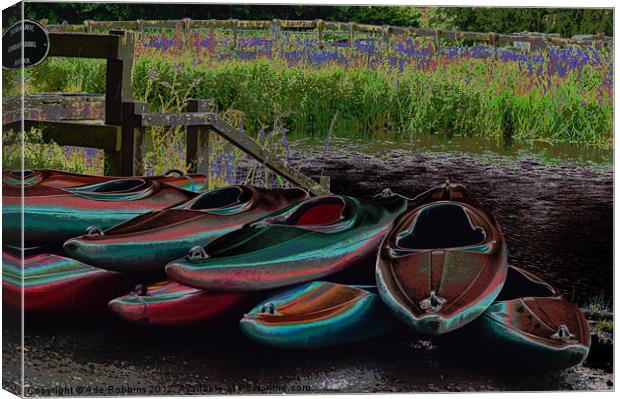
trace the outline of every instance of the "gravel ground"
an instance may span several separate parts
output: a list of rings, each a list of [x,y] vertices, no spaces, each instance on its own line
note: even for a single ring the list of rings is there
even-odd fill
[[[261,347],[243,338],[235,325],[166,330],[131,327],[107,314],[50,317],[28,316],[25,325],[25,390],[28,395],[92,395],[212,393],[256,393],[486,391],[609,390],[613,387],[610,345],[594,347],[585,365],[566,370],[544,371],[512,365],[501,367],[487,361],[483,345],[473,356],[462,347],[477,349],[476,343],[449,336],[428,340],[402,328],[389,336],[339,348],[308,351],[287,351]],[[339,146],[337,150],[331,149],[327,162],[304,163],[303,170],[313,176],[322,172],[332,178],[332,192],[365,196],[378,193],[386,187],[406,196],[414,196],[449,177],[452,181],[464,184],[499,217],[508,243],[511,263],[539,274],[574,299],[585,305],[595,297],[609,302],[612,296],[613,174],[612,170],[568,165],[547,165],[531,159],[519,160],[506,156],[457,153],[415,153],[402,149],[368,154],[356,147]],[[3,387],[13,391],[18,390],[20,379],[20,331],[18,321],[5,311],[3,334]]]

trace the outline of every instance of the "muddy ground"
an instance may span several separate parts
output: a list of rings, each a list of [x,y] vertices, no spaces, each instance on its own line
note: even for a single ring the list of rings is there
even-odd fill
[[[25,325],[25,391],[29,395],[71,394],[75,395],[162,394],[241,392],[253,393],[484,391],[605,390],[613,389],[610,345],[595,347],[584,365],[567,370],[547,371],[515,365],[499,366],[485,358],[485,346],[453,336],[428,339],[414,336],[406,329],[400,329],[389,336],[339,348],[308,351],[288,351],[262,347],[243,338],[235,325],[168,330],[156,330],[129,326],[107,314],[74,317],[27,317]],[[342,146],[337,150],[330,149],[328,161],[303,162],[306,173],[330,175],[332,192],[363,196],[374,195],[387,187],[410,198],[447,178],[465,185],[498,216],[508,242],[510,263],[538,273],[582,305],[592,302],[606,304],[612,297],[613,172],[608,168],[595,168],[570,164],[548,165],[532,159],[518,160],[506,156],[457,153],[413,153],[407,150],[390,150],[369,155],[357,148]],[[20,322],[5,311],[3,334],[3,387],[16,390],[20,381]]]

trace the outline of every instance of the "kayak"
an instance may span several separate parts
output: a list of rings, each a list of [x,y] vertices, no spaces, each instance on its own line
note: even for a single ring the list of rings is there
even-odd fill
[[[65,253],[74,258],[95,266],[110,270],[129,271],[164,270],[166,263],[183,256],[193,247],[206,244],[216,238],[255,220],[308,198],[308,192],[299,188],[266,190],[249,186],[230,186],[209,191],[187,202],[162,210],[150,212],[129,220],[101,233],[81,236],[67,241],[64,246]]]
[[[68,188],[101,183],[114,180],[127,179],[117,177],[88,175],[68,172],[50,169],[38,169],[34,170],[29,169],[25,170],[14,170],[2,172],[4,191],[9,187],[14,187],[27,189],[37,185],[42,185],[59,188]],[[165,183],[186,190],[198,192],[202,191],[206,189],[207,181],[206,175],[194,173],[185,173],[176,169],[167,170],[162,176],[149,176],[135,177],[144,180],[153,180]]]
[[[187,256],[166,265],[166,272],[170,278],[183,284],[199,288],[233,291],[255,291],[282,287],[322,278],[375,258],[380,243],[394,218],[406,208],[406,201],[399,196],[393,195],[383,198],[364,200],[346,196],[331,195],[311,198],[281,211],[246,225],[239,229],[223,236],[203,247],[196,248]]]
[[[512,366],[516,364],[529,367],[566,368],[580,364],[588,355],[590,344],[590,334],[588,324],[580,309],[560,295],[549,285],[536,276],[517,267],[510,267],[506,283],[496,302],[492,304],[476,322],[472,324],[472,329],[479,339],[489,347],[500,361],[509,361]]]
[[[195,324],[215,321],[227,315],[243,313],[243,306],[248,304],[249,295],[241,293],[227,293],[209,292],[204,290],[188,287],[172,281],[166,281],[161,283],[147,286],[138,285],[130,294],[111,300],[108,305],[109,309],[115,314],[126,321],[137,323],[153,325],[182,325]]]
[[[23,290],[24,310],[30,312],[67,312],[104,310],[108,301],[127,291],[134,283],[130,277],[124,274],[99,269],[65,257],[51,254],[42,254],[25,257],[23,267],[23,287],[22,278],[21,256],[16,256],[3,250],[2,275],[3,303],[17,310],[21,309]]]
[[[181,189],[155,180],[136,178],[118,179],[96,184],[63,189],[44,185],[35,185],[24,191],[21,197],[21,189],[13,188],[8,193],[6,189],[3,194],[3,226],[6,242],[10,244],[19,244],[22,225],[22,209],[25,246],[55,243],[62,243],[69,238],[83,234],[89,227],[94,226],[92,231],[96,232],[106,229],[143,213],[184,202],[197,196],[197,193]]]
[[[390,309],[404,322],[418,332],[430,335],[442,334],[459,328],[480,316],[499,294],[507,275],[507,248],[498,223],[492,214],[483,210],[463,186],[448,183],[423,193],[414,199],[412,209],[402,214],[394,223],[393,227],[384,240],[377,260],[376,275],[379,293]]]
[[[312,348],[333,346],[360,341],[387,333],[395,328],[398,322],[385,307],[374,286],[352,286],[319,281],[315,281],[288,290],[261,303],[244,316],[240,322],[243,333],[251,339],[264,345],[289,348]]]

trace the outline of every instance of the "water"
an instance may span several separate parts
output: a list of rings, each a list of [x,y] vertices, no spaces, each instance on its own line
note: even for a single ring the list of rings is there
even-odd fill
[[[498,217],[508,244],[510,264],[535,272],[582,306],[597,302],[610,306],[613,289],[613,151],[572,146],[553,146],[543,143],[528,145],[514,145],[508,148],[486,140],[455,138],[449,141],[432,137],[409,143],[338,140],[332,142],[324,158],[322,145],[304,142],[305,152],[312,161],[297,160],[300,169],[311,176],[326,175],[331,177],[331,192],[365,197],[379,193],[386,187],[410,198],[450,178],[454,182],[463,184],[489,209]]]

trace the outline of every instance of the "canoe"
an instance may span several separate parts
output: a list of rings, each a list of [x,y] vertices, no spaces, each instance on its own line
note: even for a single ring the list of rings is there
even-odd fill
[[[108,307],[114,314],[127,321],[134,323],[165,326],[185,325],[206,323],[216,321],[228,315],[240,314],[248,303],[250,295],[242,293],[225,293],[211,292],[199,289],[188,287],[172,281],[166,281],[161,283],[147,286],[137,286],[131,293],[110,301]]]
[[[26,170],[14,170],[3,172],[3,189],[6,190],[11,187],[21,188],[22,186],[26,189],[38,185],[42,185],[59,188],[68,188],[86,185],[90,185],[127,178],[123,178],[108,176],[98,176],[81,174],[49,169],[28,169]],[[186,190],[198,192],[202,191],[206,189],[207,181],[206,175],[195,173],[185,173],[176,169],[167,170],[162,176],[150,176],[134,177],[145,180],[153,180],[161,182]]]
[[[524,270],[510,266],[505,286],[497,299],[472,326],[473,333],[483,342],[487,348],[492,348],[493,353],[498,360],[503,362],[508,361],[510,365],[517,365],[529,367],[566,368],[580,364],[588,355],[590,344],[590,334],[588,324],[580,309],[560,295],[549,285],[536,276]]]
[[[166,272],[170,278],[183,284],[200,288],[233,291],[255,291],[282,287],[322,278],[375,258],[380,243],[394,218],[406,208],[406,200],[394,195],[383,198],[363,200],[345,196],[331,195],[312,198],[244,226],[192,252],[187,256],[166,265]]]
[[[398,322],[385,307],[374,286],[352,286],[320,281],[314,281],[288,290],[261,303],[244,316],[240,323],[243,333],[251,339],[264,345],[289,348],[310,348],[325,347],[356,342],[387,333],[396,327]]]
[[[38,254],[24,258],[23,277],[24,310],[28,312],[80,312],[105,310],[108,301],[128,291],[134,283],[129,275],[99,269],[65,257],[51,254]],[[2,275],[3,303],[16,310],[21,309],[22,293],[22,275],[21,258],[3,250]]]
[[[185,203],[162,210],[150,212],[137,217],[96,235],[86,235],[68,240],[64,246],[65,253],[74,258],[95,266],[115,271],[132,271],[163,270],[167,263],[185,255],[193,247],[206,244],[218,237],[236,229],[248,223],[303,200],[308,197],[307,191],[299,188],[266,190],[249,186],[230,186],[209,191]]]
[[[35,185],[24,191],[23,204],[23,215],[25,242],[26,246],[55,243],[61,244],[69,238],[81,235],[91,226],[96,226],[95,232],[106,229],[143,213],[184,202],[196,197],[197,193],[185,190],[154,180],[132,179],[119,179],[91,185],[68,188],[60,188],[43,185]],[[19,244],[22,225],[22,204],[21,189],[12,188],[11,192],[3,191],[3,226],[6,242],[10,244]]]
[[[376,267],[377,286],[381,296],[391,310],[404,322],[418,332],[430,335],[442,334],[459,328],[480,316],[499,294],[507,275],[507,249],[499,224],[492,214],[482,209],[478,203],[463,186],[447,183],[421,194],[413,202],[412,209],[402,214],[396,221],[382,244]]]

